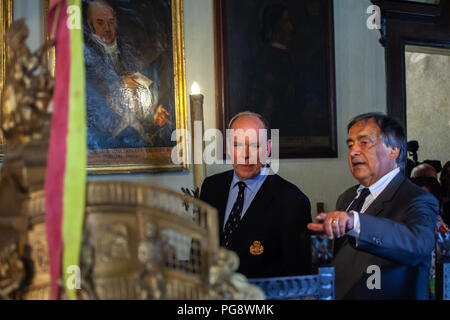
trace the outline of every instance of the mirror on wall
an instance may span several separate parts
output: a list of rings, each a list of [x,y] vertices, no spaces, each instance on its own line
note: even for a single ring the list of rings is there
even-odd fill
[[[419,148],[417,152],[419,163],[428,160],[439,160],[443,166],[450,158],[450,76],[450,49],[445,48],[411,45],[405,45],[405,52],[406,107],[406,128],[408,141],[415,140],[419,142]]]

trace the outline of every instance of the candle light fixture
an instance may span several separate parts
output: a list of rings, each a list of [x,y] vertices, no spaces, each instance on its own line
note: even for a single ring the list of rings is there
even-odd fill
[[[205,165],[203,161],[203,153],[204,149],[203,136],[204,129],[203,120],[203,108],[204,96],[200,92],[200,86],[195,82],[191,85],[190,104],[191,128],[192,143],[193,147],[193,158],[194,162],[193,166],[194,182],[194,189],[200,189],[204,178],[206,177],[206,169]]]

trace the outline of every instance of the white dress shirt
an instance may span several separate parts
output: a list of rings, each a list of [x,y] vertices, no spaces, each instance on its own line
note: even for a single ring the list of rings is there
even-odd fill
[[[361,212],[357,212],[352,210],[354,217],[354,228],[346,233],[346,234],[354,237],[358,240],[360,233],[360,223],[359,214],[364,213],[367,209],[373,202],[381,193],[398,173],[400,172],[400,168],[396,168],[385,175],[377,181],[372,185],[368,187],[370,192],[370,193],[366,198],[361,210]],[[362,190],[367,187],[360,185],[357,190],[357,195],[352,201],[347,208],[348,209],[353,201],[359,196]]]
[[[241,215],[241,220],[244,215],[251,204],[254,198],[259,190],[266,179],[270,169],[265,166],[257,176],[253,178],[242,181],[246,184],[246,188],[244,190],[244,203]],[[230,188],[224,220],[223,229],[224,229],[227,221],[238,195],[238,188],[237,184],[240,180],[234,171],[233,175],[233,179]]]

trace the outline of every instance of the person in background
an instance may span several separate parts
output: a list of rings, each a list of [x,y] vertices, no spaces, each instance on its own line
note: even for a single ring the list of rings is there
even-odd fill
[[[411,178],[422,177],[432,177],[436,179],[437,179],[437,172],[435,168],[429,164],[425,163],[422,163],[412,169],[411,176]]]
[[[428,192],[429,192],[435,196],[438,201],[441,201],[442,197],[441,187],[437,179],[434,177],[419,176],[419,177],[410,178],[412,182]]]

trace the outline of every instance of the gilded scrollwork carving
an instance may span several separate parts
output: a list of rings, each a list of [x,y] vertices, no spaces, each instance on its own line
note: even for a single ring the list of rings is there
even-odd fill
[[[140,243],[138,249],[138,258],[142,265],[142,269],[140,273],[137,288],[139,298],[145,300],[160,300],[165,298],[165,284],[163,274],[163,253],[164,247],[157,226],[150,222],[147,222],[144,227],[144,238]]]
[[[23,18],[14,22],[8,30],[5,37],[8,50],[8,63],[6,69],[5,80],[5,84],[2,96],[1,119],[1,128],[4,134],[8,144],[17,142],[23,144],[29,141],[33,135],[37,139],[44,124],[44,114],[48,114],[47,109],[52,94],[54,82],[51,76],[45,56],[49,48],[53,46],[53,42],[48,42],[35,52],[31,53],[25,42],[29,34],[29,30]]]
[[[94,288],[93,279],[93,273],[95,265],[95,251],[94,247],[91,243],[92,239],[91,240],[89,229],[85,228],[83,234],[83,240],[81,250],[81,256],[80,260],[81,266],[81,289],[80,298],[84,300],[94,300],[98,299]]]
[[[29,31],[23,19],[14,22],[4,36],[8,52],[8,60],[6,65],[5,82],[1,96],[0,114],[0,127],[6,139],[7,149],[1,170],[0,191],[0,219],[11,222],[21,219],[25,222],[19,226],[13,223],[10,227],[7,223],[3,225],[4,230],[0,234],[0,252],[3,252],[1,296],[7,298],[13,295],[15,299],[48,299],[48,260],[46,232],[37,230],[37,226],[43,224],[45,213],[43,207],[43,189],[45,173],[47,143],[46,138],[48,134],[50,117],[48,106],[53,90],[53,79],[50,77],[45,55],[52,43],[47,43],[34,53],[30,51],[25,42],[28,36]],[[12,251],[9,242],[10,238],[16,249]],[[6,258],[6,251],[11,255]]]
[[[17,247],[15,244],[11,244],[3,248],[2,252],[0,252],[0,300],[8,300],[14,298],[14,294],[18,292],[19,289],[22,285],[26,277],[26,271],[24,263],[17,251]]]
[[[49,272],[48,250],[47,243],[45,228],[44,224],[41,224],[34,227],[32,231],[29,232],[29,240],[31,248],[31,257],[34,262],[34,268],[36,274],[48,274]]]
[[[128,230],[127,225],[123,223],[116,222],[100,227],[101,237],[98,238],[100,242],[99,249],[97,254],[101,262],[108,263],[126,260],[130,258],[130,251],[128,242],[129,234]]]
[[[264,294],[261,289],[256,286],[249,284],[247,278],[243,275],[239,273],[235,273],[239,265],[239,258],[235,252],[228,250],[224,248],[220,248],[217,254],[217,257],[214,265],[209,268],[209,283],[210,287],[209,294],[211,299],[220,300],[260,300],[264,299]]]

